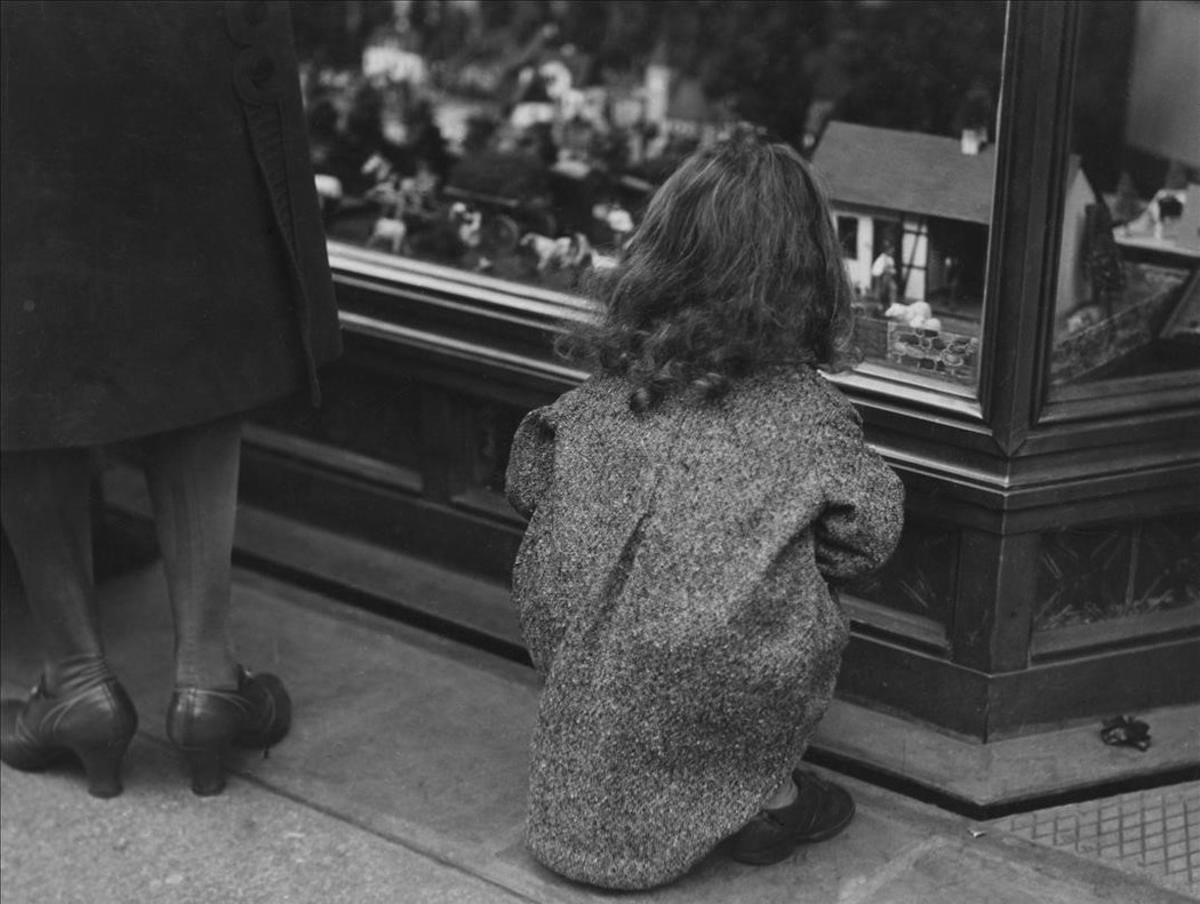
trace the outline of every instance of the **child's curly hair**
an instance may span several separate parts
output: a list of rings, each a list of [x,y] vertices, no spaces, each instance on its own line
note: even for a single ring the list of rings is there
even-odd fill
[[[585,290],[604,306],[601,321],[577,327],[559,343],[561,353],[603,374],[625,376],[635,385],[629,402],[636,411],[649,410],[670,392],[693,386],[709,399],[721,396],[734,380],[770,363],[805,362],[840,369],[852,361],[853,297],[828,203],[801,156],[787,144],[773,142],[754,131],[742,130],[687,159],[651,199],[645,216],[613,269],[592,274]]]

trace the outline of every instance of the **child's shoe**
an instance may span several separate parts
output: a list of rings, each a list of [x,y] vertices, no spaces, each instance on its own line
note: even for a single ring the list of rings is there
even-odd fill
[[[762,810],[741,829],[726,841],[725,849],[731,858],[739,862],[756,865],[769,865],[783,860],[800,845],[830,839],[845,829],[854,817],[855,806],[850,794],[840,786],[823,780],[814,773],[796,769],[792,777],[797,789],[796,799],[784,807]]]

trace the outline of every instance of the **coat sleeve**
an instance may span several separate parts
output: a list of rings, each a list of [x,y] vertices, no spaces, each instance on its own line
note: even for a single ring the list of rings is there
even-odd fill
[[[506,496],[513,508],[525,518],[531,517],[547,493],[552,477],[555,434],[550,406],[533,410],[524,417],[515,434],[506,473]]]
[[[855,413],[842,411],[824,426],[822,438],[825,442],[826,466],[823,509],[814,526],[817,566],[826,580],[836,584],[844,583],[883,565],[893,552],[900,538],[904,512],[904,489],[898,477],[882,458],[867,445]]]

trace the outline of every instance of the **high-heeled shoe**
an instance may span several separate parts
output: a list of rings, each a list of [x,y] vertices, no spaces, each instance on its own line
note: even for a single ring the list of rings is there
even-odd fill
[[[109,678],[94,686],[70,696],[53,695],[47,690],[43,676],[26,700],[7,699],[0,702],[0,760],[21,771],[39,771],[78,758],[87,775],[89,793],[96,797],[109,798],[122,793],[121,766],[124,755],[137,729],[137,714],[129,695],[117,680]]]
[[[217,795],[224,789],[226,782],[222,759],[231,747],[268,750],[287,734],[291,723],[291,700],[281,680],[273,674],[254,674],[238,665],[238,686],[236,690],[184,687],[175,689],[167,713],[167,734],[172,743],[182,752],[191,772],[193,793],[202,796]]]

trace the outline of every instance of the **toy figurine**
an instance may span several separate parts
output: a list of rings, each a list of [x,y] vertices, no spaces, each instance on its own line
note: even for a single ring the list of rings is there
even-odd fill
[[[608,271],[614,269],[618,264],[618,258],[615,256],[603,254],[593,251],[590,259],[592,268],[598,272]]]
[[[336,211],[343,199],[344,193],[341,181],[335,176],[318,172],[313,177],[323,219],[328,220]]]
[[[915,329],[919,329],[936,331],[941,329],[941,321],[932,316],[932,307],[925,301],[915,301],[909,304],[893,303],[884,312],[884,317],[899,321]]]
[[[531,250],[537,258],[537,270],[540,272],[544,271],[553,264],[562,260],[570,250],[571,239],[567,237],[553,238],[535,233],[528,233],[520,239],[520,247]]]
[[[407,228],[402,220],[394,217],[381,217],[376,220],[370,237],[367,242],[367,247],[375,247],[384,246],[394,254],[400,254],[403,248],[405,239],[407,235]]]
[[[623,246],[625,241],[632,232],[635,225],[629,212],[618,203],[613,202],[595,204],[592,209],[592,214],[594,219],[601,222],[611,233],[612,239],[618,248]]]
[[[381,214],[373,224],[372,231],[366,242],[368,248],[383,247],[395,254],[401,253],[408,233],[408,228],[404,220],[406,203],[403,191],[397,187],[394,176],[379,183],[369,190],[365,197],[381,205]]]
[[[482,238],[482,215],[480,211],[461,202],[455,202],[450,209],[450,218],[452,223],[456,225],[457,234],[465,248],[478,248]]]
[[[1066,322],[1066,333],[1071,334],[1077,333],[1100,322],[1103,318],[1103,310],[1097,305],[1092,304],[1080,307],[1069,315]]]
[[[591,246],[585,235],[578,232],[571,236],[563,236],[554,239],[534,233],[528,233],[520,240],[520,246],[532,250],[537,258],[537,271],[542,272],[551,267],[562,269],[578,268],[586,264],[592,256]]]
[[[889,246],[876,257],[871,266],[872,290],[882,306],[889,308],[897,302],[896,265]]]
[[[1112,209],[1112,216],[1117,224],[1122,225],[1132,222],[1140,215],[1145,205],[1139,198],[1131,176],[1127,171],[1123,171],[1118,182],[1116,196]]]

